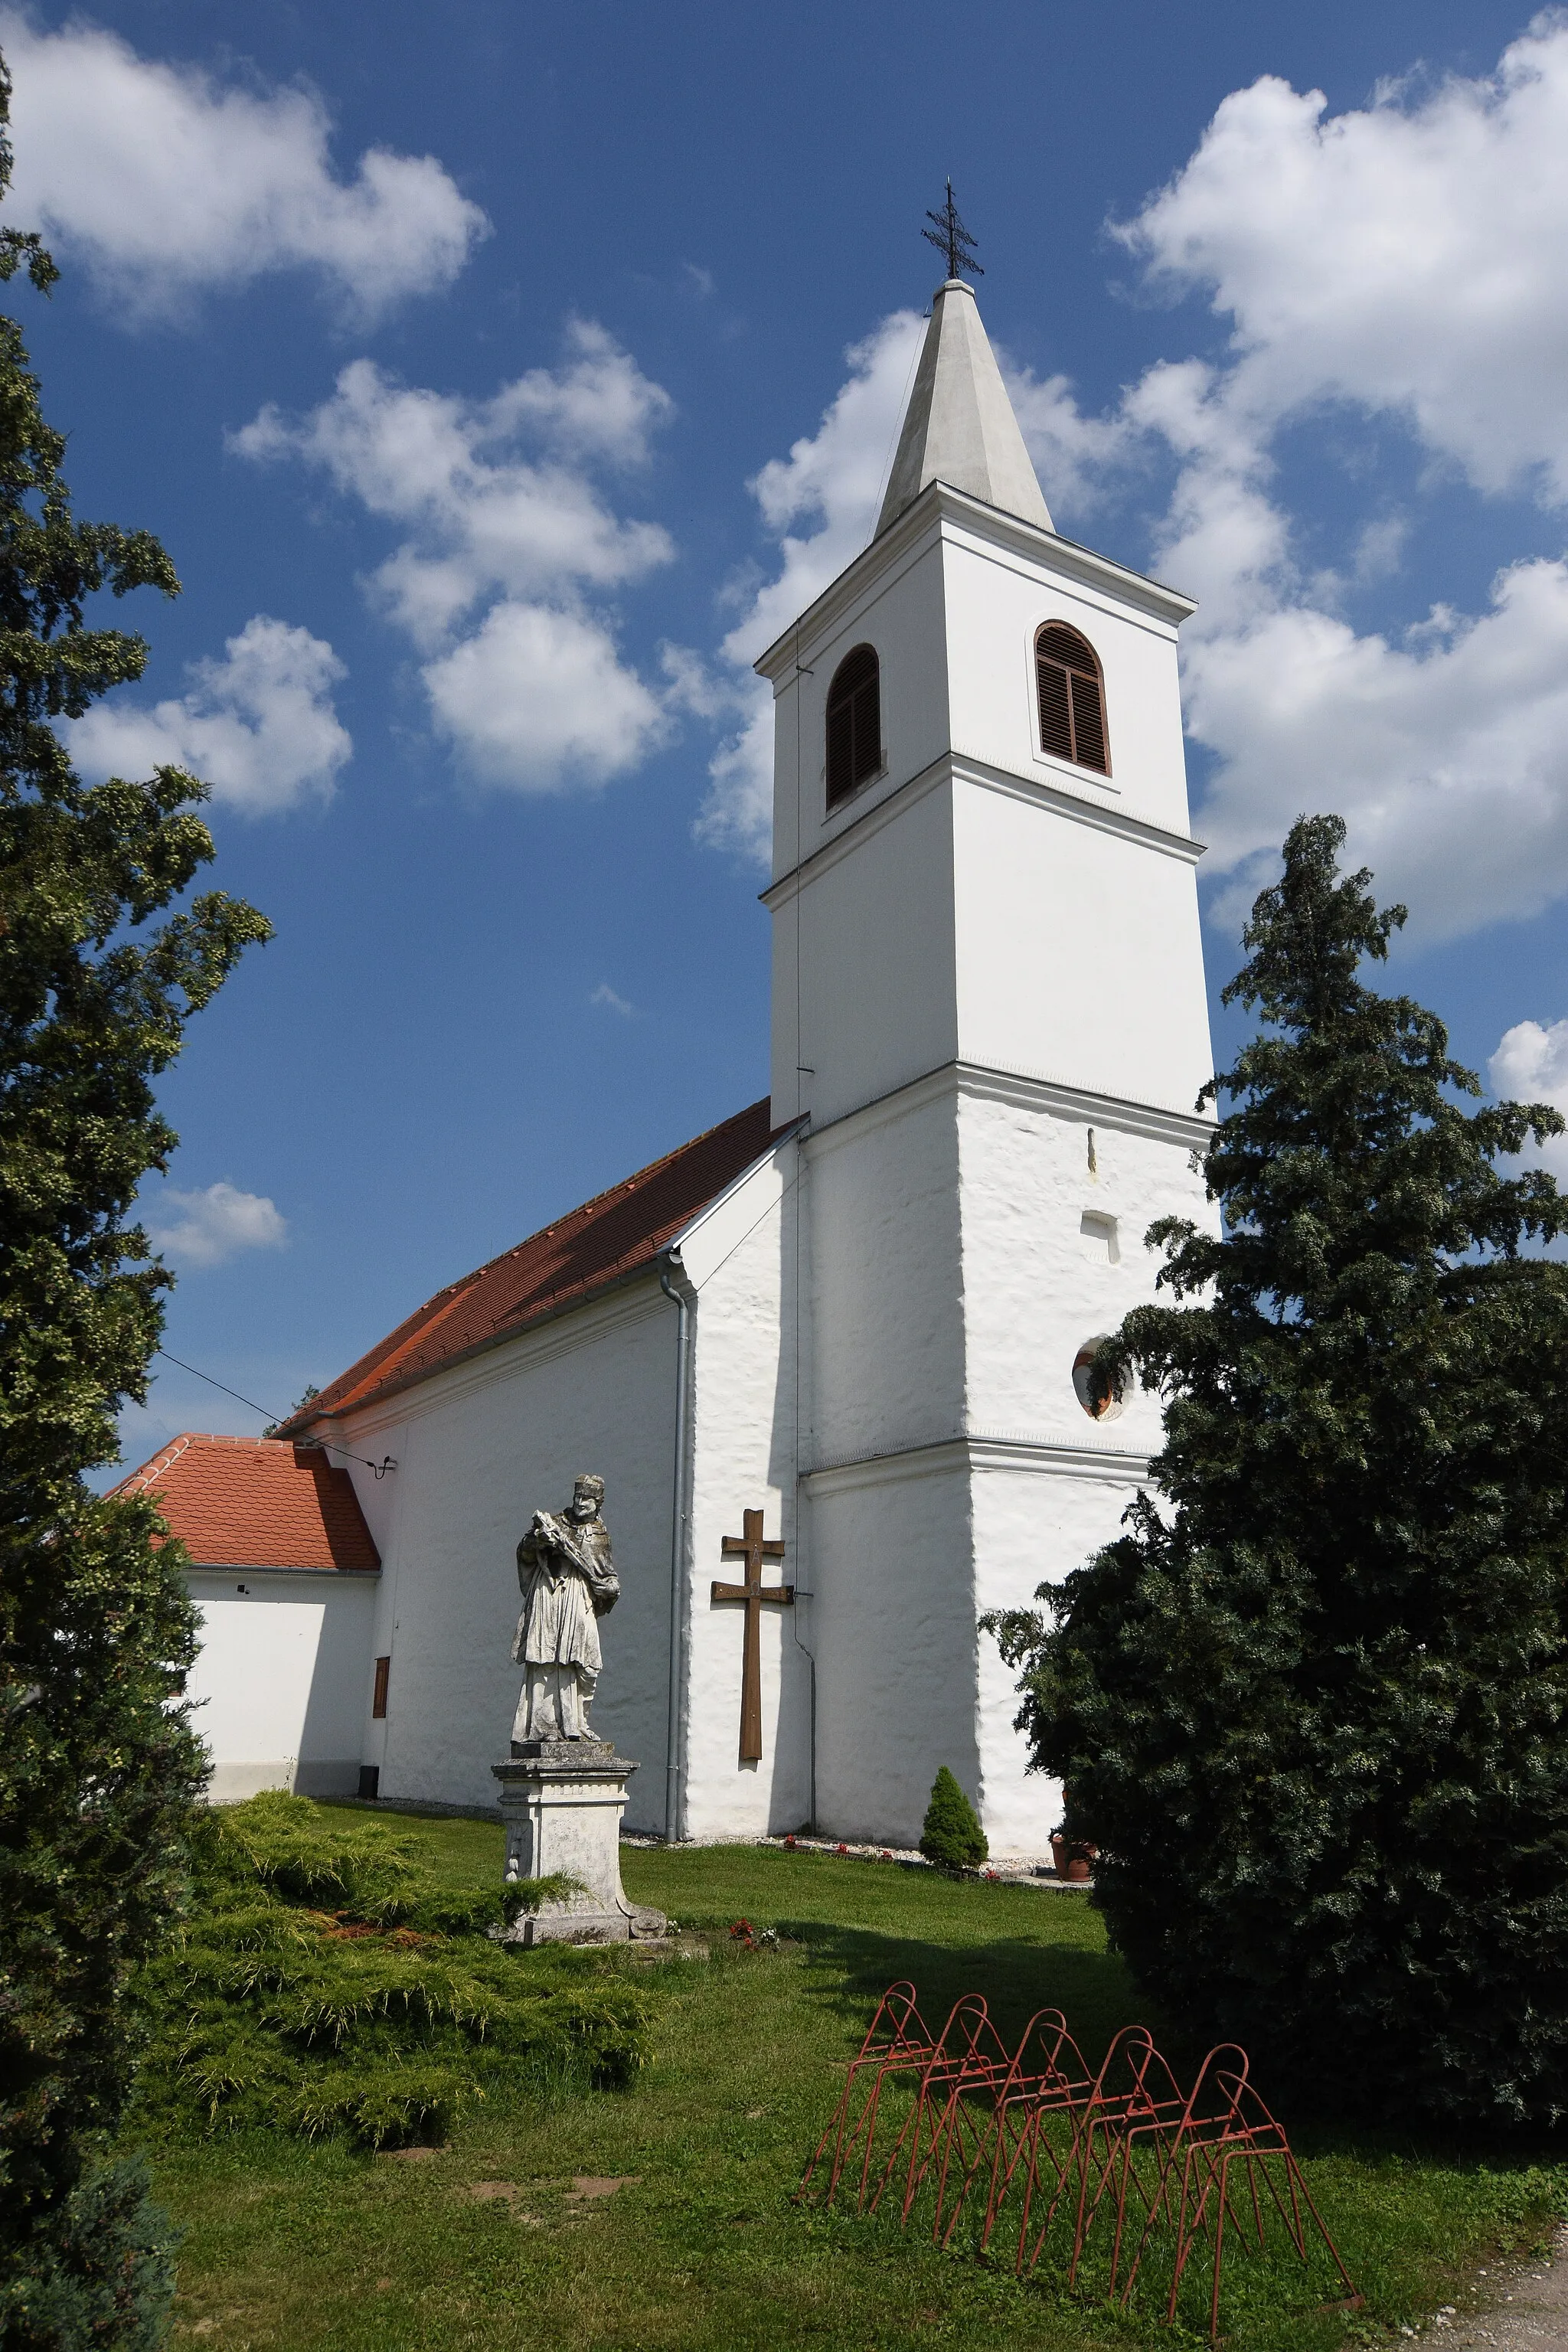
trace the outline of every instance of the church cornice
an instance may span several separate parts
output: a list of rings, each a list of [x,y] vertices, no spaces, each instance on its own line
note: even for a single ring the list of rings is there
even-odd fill
[[[772,911],[788,901],[795,887],[830,870],[842,857],[946,782],[963,782],[1002,793],[1048,809],[1069,821],[1111,835],[1195,866],[1207,845],[1192,835],[1175,833],[1131,808],[1076,793],[1064,783],[1007,769],[953,746],[865,810],[860,815],[759,892],[760,901]]]
[[[949,1092],[996,1100],[1199,1151],[1207,1150],[1216,1122],[1196,1112],[1114,1096],[1081,1087],[1058,1075],[955,1059],[919,1074],[806,1129],[803,1143],[810,1154],[848,1139],[854,1127],[901,1115]]]
[[[865,548],[753,664],[757,672],[773,681],[788,676],[821,638],[831,634],[845,612],[858,604],[876,572],[904,559],[922,539],[951,525],[966,529],[1053,572],[1108,593],[1173,628],[1197,609],[1195,600],[1071,541],[938,480],[931,483],[902,514]]]
[[[823,1459],[801,1469],[800,1477],[818,1495],[905,1479],[963,1472],[998,1471],[1068,1476],[1120,1486],[1140,1485],[1148,1479],[1149,1454],[1044,1433],[1038,1434],[975,1429],[952,1436]]]

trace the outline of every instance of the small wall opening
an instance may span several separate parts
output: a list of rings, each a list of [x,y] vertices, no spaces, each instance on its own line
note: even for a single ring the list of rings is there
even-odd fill
[[[1110,1335],[1101,1334],[1086,1340],[1079,1349],[1072,1365],[1072,1381],[1074,1391],[1081,1408],[1091,1418],[1100,1423],[1118,1419],[1124,1411],[1129,1385],[1125,1380],[1118,1391],[1101,1400],[1097,1400],[1091,1392],[1091,1373],[1096,1354]]]
[[[1094,1262],[1113,1265],[1121,1263],[1117,1220],[1113,1215],[1086,1210],[1080,1217],[1080,1246],[1084,1255]]]

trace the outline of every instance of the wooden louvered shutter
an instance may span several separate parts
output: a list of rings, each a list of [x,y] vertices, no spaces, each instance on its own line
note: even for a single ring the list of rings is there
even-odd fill
[[[1036,644],[1042,751],[1107,775],[1110,773],[1100,663],[1088,641],[1066,624],[1051,623],[1041,630]]]
[[[835,674],[827,697],[826,735],[826,803],[830,809],[876,772],[882,763],[880,738],[879,667],[874,648],[862,645],[847,656]]]
[[[879,677],[874,666],[856,691],[853,706],[855,739],[854,761],[854,781],[858,785],[875,773],[881,764],[879,692]]]
[[[1038,684],[1042,748],[1047,754],[1070,761],[1073,755],[1068,677],[1067,670],[1057,662],[1046,658],[1043,652],[1038,661]]]
[[[852,701],[847,700],[828,711],[826,725],[826,800],[830,807],[854,789],[854,731]]]
[[[1078,763],[1103,772],[1107,770],[1101,688],[1098,678],[1074,673],[1070,679],[1075,760]]]

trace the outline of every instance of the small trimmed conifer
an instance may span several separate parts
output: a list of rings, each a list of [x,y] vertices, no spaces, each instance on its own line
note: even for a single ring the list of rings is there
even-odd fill
[[[184,1895],[188,1833],[205,1759],[178,1702],[195,1648],[195,1616],[150,1502],[97,1496],[86,1474],[117,1459],[117,1410],[143,1394],[169,1277],[131,1217],[138,1187],[178,1140],[155,1107],[154,1082],[178,1055],[186,1020],[214,994],[246,944],[269,935],[254,909],[213,892],[179,903],[214,849],[195,809],[206,787],[172,767],[142,782],[82,783],[56,730],[114,686],[141,676],[147,650],[139,636],[87,624],[100,594],[179,587],[165,551],[147,533],[76,520],[60,471],[65,442],[45,421],[17,323],[0,316],[0,2341],[8,2352],[62,2352],[86,2344],[129,2352],[163,2341],[171,2290],[166,2224],[147,2206],[143,2176],[110,2158],[135,2057],[128,1992],[136,1967],[164,1940]],[[57,274],[35,236],[0,229],[0,281],[24,268],[40,292]],[[0,194],[9,181],[8,81],[0,64]]]
[[[951,1770],[944,1766],[939,1769],[933,1783],[919,1843],[921,1853],[935,1866],[956,1870],[979,1867],[988,1858],[988,1843],[971,1803]]]
[[[1166,1219],[1148,1237],[1166,1254],[1159,1282],[1179,1303],[1136,1309],[1096,1358],[1101,1391],[1131,1371],[1166,1400],[1165,1443],[1124,1534],[1031,1611],[990,1619],[1020,1682],[1034,1763],[1070,1784],[1068,1832],[1100,1846],[1096,1898],[1139,1981],[1201,2046],[1235,2037],[1263,2063],[1263,2080],[1400,2116],[1542,2126],[1568,2116],[1568,1265],[1521,1250],[1568,1231],[1568,1202],[1521,1150],[1564,1129],[1554,1110],[1510,1103],[1466,1111],[1479,1082],[1449,1059],[1443,1024],[1407,997],[1375,994],[1361,977],[1405,914],[1374,909],[1365,873],[1340,877],[1341,821],[1319,816],[1292,828],[1280,882],[1258,897],[1246,937],[1249,960],[1225,996],[1259,1012],[1263,1028],[1214,1089],[1230,1098],[1205,1160],[1223,1232]]]

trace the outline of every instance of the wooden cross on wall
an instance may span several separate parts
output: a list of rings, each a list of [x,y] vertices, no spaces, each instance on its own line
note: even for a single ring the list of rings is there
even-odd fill
[[[762,1576],[763,1561],[784,1561],[786,1548],[783,1542],[763,1540],[763,1512],[751,1509],[743,1511],[743,1537],[722,1538],[721,1557],[745,1561],[745,1580],[739,1584],[712,1581],[711,1601],[745,1603],[740,1752],[741,1762],[759,1762],[763,1755],[760,1647],[761,1605],[794,1605],[794,1585],[763,1586]]]

